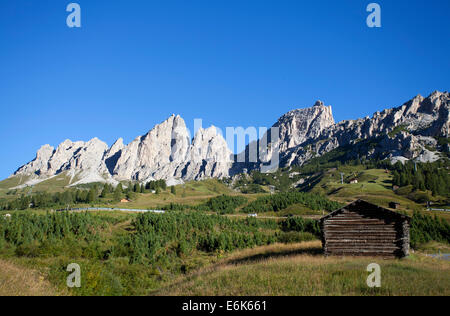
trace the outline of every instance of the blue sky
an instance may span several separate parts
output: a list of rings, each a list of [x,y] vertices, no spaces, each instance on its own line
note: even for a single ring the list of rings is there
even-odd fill
[[[55,146],[66,139],[85,140],[97,137],[111,144],[120,136],[127,142],[144,133],[173,113],[181,115],[192,130],[194,118],[202,118],[205,126],[212,124],[222,128],[229,126],[271,126],[279,116],[292,109],[312,106],[317,98],[332,106],[336,121],[372,115],[375,111],[399,105],[418,94],[427,95],[435,90],[448,90],[450,83],[450,26],[448,19],[450,4],[449,0],[416,1],[412,0],[378,1],[382,9],[382,29],[371,29],[366,26],[366,7],[371,1],[344,0],[340,1],[260,0],[132,0],[38,0],[0,0],[0,131],[2,138],[2,151],[0,157],[0,178],[6,178],[21,165],[33,159],[38,148],[47,143]],[[79,3],[82,10],[82,29],[69,29],[66,24],[66,6],[71,2]]]

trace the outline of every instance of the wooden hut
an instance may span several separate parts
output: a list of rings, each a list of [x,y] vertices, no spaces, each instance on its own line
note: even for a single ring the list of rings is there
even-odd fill
[[[410,217],[397,213],[362,200],[358,200],[342,208],[331,213],[320,220],[320,224],[322,229],[322,241],[325,255],[371,256],[394,257],[404,257],[409,255],[410,236],[409,229]]]

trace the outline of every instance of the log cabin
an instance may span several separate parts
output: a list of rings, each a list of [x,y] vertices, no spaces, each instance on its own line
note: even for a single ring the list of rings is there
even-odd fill
[[[379,256],[389,258],[396,257],[401,258],[409,255],[410,235],[410,217],[375,205],[362,200],[358,200],[350,204],[323,217],[320,221],[322,232],[322,242],[325,255],[354,256]]]

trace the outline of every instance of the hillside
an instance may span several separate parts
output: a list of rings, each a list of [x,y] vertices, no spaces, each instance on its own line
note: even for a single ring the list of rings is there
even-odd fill
[[[449,206],[449,196],[434,195],[429,191],[423,191],[407,186],[394,190],[393,177],[394,170],[377,168],[366,164],[349,163],[339,164],[335,167],[331,165],[322,166],[308,165],[302,168],[290,170],[281,170],[273,174],[266,174],[252,173],[248,175],[238,175],[223,181],[213,179],[201,181],[192,181],[162,190],[158,194],[147,189],[144,193],[134,192],[133,183],[124,183],[123,192],[116,196],[112,187],[103,197],[103,187],[101,183],[68,188],[57,186],[64,181],[64,176],[56,177],[36,185],[32,188],[27,188],[12,190],[0,188],[0,208],[9,209],[7,205],[12,202],[21,200],[23,196],[29,199],[27,206],[35,196],[49,195],[61,201],[45,205],[50,208],[57,208],[93,206],[115,208],[148,209],[160,209],[174,204],[194,207],[203,203],[209,199],[223,195],[230,196],[239,196],[248,201],[233,212],[238,213],[245,209],[244,213],[258,213],[262,216],[284,216],[291,215],[314,216],[321,216],[325,214],[324,209],[313,209],[309,206],[297,203],[291,204],[281,210],[267,210],[263,212],[246,206],[260,197],[267,196],[271,190],[276,190],[272,193],[293,192],[307,192],[326,197],[331,200],[346,204],[358,199],[362,199],[384,207],[389,207],[390,202],[399,203],[399,210],[409,212],[416,210],[425,210],[427,201],[433,202],[436,207],[445,208]],[[94,193],[92,201],[74,201],[75,196],[88,194],[93,189]],[[121,203],[119,199],[127,197],[128,203]],[[355,179],[358,183],[349,183]],[[441,214],[445,217],[450,217],[445,213]],[[423,166],[418,164],[419,171]],[[342,184],[341,173],[344,180]]]

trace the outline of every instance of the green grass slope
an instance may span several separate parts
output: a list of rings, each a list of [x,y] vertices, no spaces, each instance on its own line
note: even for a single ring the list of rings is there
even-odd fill
[[[366,169],[361,166],[344,166],[337,169],[330,169],[321,173],[315,177],[317,183],[309,189],[310,192],[325,195],[334,200],[344,203],[349,203],[355,200],[360,199],[385,207],[389,207],[389,202],[399,202],[401,210],[423,210],[424,206],[416,203],[404,196],[396,194],[392,188],[392,176],[388,171],[380,169]],[[347,182],[351,179],[357,179],[358,183],[352,184]],[[345,173],[344,180],[344,184],[341,183],[341,172]]]

